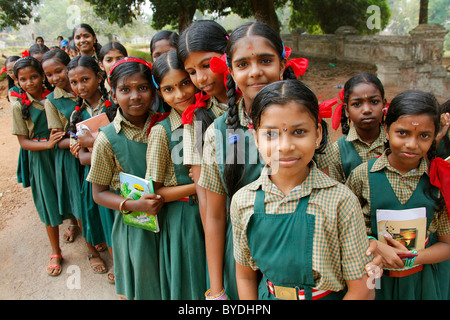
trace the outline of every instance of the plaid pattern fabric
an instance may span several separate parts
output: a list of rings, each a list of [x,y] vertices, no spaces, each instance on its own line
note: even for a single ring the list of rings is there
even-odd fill
[[[114,153],[110,143],[105,134],[101,131],[100,131],[95,141],[91,159],[91,166],[89,174],[86,180],[92,183],[103,185],[109,185],[114,190],[120,190],[120,182],[119,173],[123,170]],[[140,128],[134,125],[124,118],[119,109],[113,122],[116,133],[123,132],[127,139],[139,142],[148,143],[147,132],[150,124],[150,120],[155,111],[151,111],[143,129]]]
[[[195,147],[198,138],[195,134],[196,130],[201,131],[196,127],[195,122],[195,115],[192,123],[184,125],[183,138],[183,165],[190,165],[201,166],[201,155]],[[216,119],[226,111],[227,106],[220,103],[215,97],[211,97],[208,104],[207,109],[211,111]]]
[[[21,107],[22,109],[21,101],[18,99],[13,100],[11,105],[12,111],[12,135],[21,135],[26,136],[31,140],[34,136],[34,124],[31,118],[25,120],[22,118],[22,114]],[[28,98],[32,103],[33,107],[40,110],[44,110],[44,105],[39,101],[35,99],[27,93]]]
[[[357,198],[347,187],[331,179],[317,168],[314,162],[310,166],[310,173],[304,182],[292,190],[288,195],[284,195],[271,181],[267,173],[267,166],[263,171],[259,179],[239,190],[232,198],[230,215],[233,226],[234,256],[239,264],[252,267],[254,270],[258,269],[250,254],[246,232],[248,222],[252,214],[257,190],[261,187],[265,194],[265,206],[266,214],[286,214],[295,211],[300,198],[310,195],[307,213],[315,216],[315,229],[313,243],[313,273],[315,281],[315,289],[338,291],[345,287],[345,280],[352,280],[359,279],[365,274],[364,267],[371,259],[364,254],[368,246],[368,241],[364,228],[364,224]]]
[[[177,182],[169,146],[169,141],[165,130],[163,126],[157,123],[152,129],[149,138],[147,153],[147,164],[146,179],[150,179],[155,182],[163,183],[166,186],[176,186]],[[172,134],[177,128],[182,128],[181,117],[175,109],[172,109],[168,118],[171,122],[171,126]]]
[[[379,156],[383,153],[384,149],[384,144],[386,140],[386,135],[383,127],[380,127],[380,134],[376,140],[372,144],[368,144],[360,139],[359,135],[357,134],[356,130],[352,125],[345,141],[352,142],[355,148],[363,163],[368,161],[369,159],[374,158]],[[334,142],[329,150],[330,154],[329,156],[330,158],[329,175],[334,179],[342,183],[345,183],[345,176],[344,171],[341,160],[340,151],[337,141]]]
[[[69,125],[69,120],[57,109],[49,99],[46,99],[45,104],[45,108],[47,119],[49,129],[62,129],[66,131]],[[75,101],[78,99],[73,95],[60,88],[56,87],[53,92],[54,94],[54,98],[57,99],[65,98]]]
[[[331,150],[333,143],[329,134],[327,136],[327,144],[325,150],[323,154],[317,154],[315,155],[317,167],[322,170],[327,168],[331,166],[332,161]]]
[[[418,184],[421,177],[424,173],[428,175],[428,168],[425,158],[421,160],[419,167],[403,175],[390,164],[387,157],[390,150],[386,150],[381,157],[376,160],[371,170],[373,172],[384,170],[387,178],[396,196],[399,200],[401,204],[405,204],[413,194]],[[367,234],[372,234],[371,230],[370,213],[371,209],[370,196],[370,187],[368,179],[368,164],[366,162],[354,169],[347,180],[346,185],[353,191],[360,201],[366,225]],[[429,232],[436,232],[438,236],[450,234],[450,224],[446,206],[443,211],[436,213],[428,229]]]
[[[202,169],[198,183],[202,187],[211,191],[222,195],[226,195],[226,192],[222,184],[220,177],[219,169],[216,162],[216,154],[215,147],[216,149],[215,138],[215,126],[213,122],[208,128],[205,133],[205,140],[203,148],[203,156],[201,164]],[[238,103],[238,114],[241,126],[248,127],[249,121],[245,113],[244,108],[244,100],[240,99]],[[227,118],[224,122],[228,123]]]

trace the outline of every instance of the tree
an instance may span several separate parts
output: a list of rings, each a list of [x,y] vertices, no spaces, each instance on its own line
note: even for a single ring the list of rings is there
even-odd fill
[[[19,1],[5,0],[0,0],[0,29],[8,26],[16,28],[20,25],[24,25],[28,23],[33,16],[32,13],[33,7],[39,4],[40,0],[23,0]]]
[[[429,1],[427,0],[420,0],[419,20],[419,24],[427,24],[428,22],[428,5]]]
[[[318,31],[317,28],[320,27],[321,31],[328,34],[333,33],[341,26],[352,26],[360,32],[366,34],[380,31],[376,29],[372,30],[367,27],[367,20],[369,16],[366,10],[372,5],[377,6],[380,10],[380,30],[384,29],[389,21],[390,15],[389,7],[386,0],[361,0],[357,1],[353,0],[291,0],[293,11],[290,22],[290,28],[293,29],[297,26],[304,26],[309,32]]]
[[[116,23],[121,27],[131,23],[141,12],[141,6],[145,4],[146,0],[85,0],[92,5],[93,5],[94,11],[98,16],[103,18],[111,23],[111,24]]]

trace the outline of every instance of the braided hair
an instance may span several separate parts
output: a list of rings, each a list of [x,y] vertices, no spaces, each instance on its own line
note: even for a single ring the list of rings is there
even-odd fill
[[[86,55],[81,55],[72,59],[67,66],[67,74],[71,70],[77,67],[82,67],[87,68],[93,71],[97,75],[101,75],[102,73],[99,65],[94,58]],[[83,120],[82,113],[85,107],[83,107],[83,98],[79,97],[78,96],[77,105],[80,108],[76,108],[72,116],[72,122],[70,123],[69,130],[76,132],[76,124]],[[105,112],[107,115],[109,120],[112,121],[115,116],[117,108],[113,103],[110,107],[106,108]],[[104,81],[100,81],[99,90],[101,94],[104,101],[109,101],[109,95],[104,85]]]
[[[53,92],[53,88],[48,81],[45,75],[40,62],[37,59],[30,56],[26,56],[17,60],[14,64],[13,70],[16,78],[19,79],[18,74],[20,69],[28,67],[32,67],[42,76],[43,80],[43,88]],[[23,100],[21,103],[22,118],[25,120],[29,119],[30,115],[30,111],[31,105],[27,105]],[[25,90],[19,85],[19,94],[26,94]]]

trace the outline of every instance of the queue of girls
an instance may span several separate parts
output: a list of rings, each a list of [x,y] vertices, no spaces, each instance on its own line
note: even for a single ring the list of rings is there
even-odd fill
[[[75,27],[72,35],[80,54],[72,58],[62,49],[47,50],[38,60],[32,56],[8,58],[6,65],[11,84],[9,93],[13,117],[13,134],[17,136],[21,148],[18,166],[18,182],[30,187],[39,217],[46,227],[52,250],[46,272],[51,276],[60,275],[63,263],[63,254],[60,248],[59,227],[66,218],[71,221],[61,240],[72,243],[80,231],[85,240],[88,262],[95,273],[107,273],[120,298],[141,300],[334,299],[448,299],[450,279],[450,229],[445,178],[449,165],[445,160],[450,154],[448,102],[441,105],[433,95],[424,91],[410,90],[401,93],[388,103],[382,83],[374,74],[359,73],[347,81],[339,97],[320,103],[312,90],[299,79],[308,66],[306,58],[289,59],[291,50],[285,47],[279,35],[264,23],[252,22],[239,26],[229,34],[216,21],[196,21],[180,35],[165,30],[157,34],[151,44],[153,63],[129,56],[122,44],[113,42],[101,47],[92,28],[84,23]],[[120,196],[120,172],[132,174],[152,181],[155,192],[134,200]],[[123,223],[123,217],[133,211],[157,215],[160,231],[154,232]],[[400,237],[394,223],[382,235],[378,222],[387,210],[392,221],[405,220],[415,238]],[[111,123],[99,129],[97,137],[87,130],[78,131],[75,124],[105,112]],[[333,130],[342,129],[343,136],[335,142],[331,141],[326,118],[331,118]],[[115,267],[108,269],[98,253],[108,249]]]

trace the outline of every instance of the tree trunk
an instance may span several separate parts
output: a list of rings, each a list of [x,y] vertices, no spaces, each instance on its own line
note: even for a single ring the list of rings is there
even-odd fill
[[[263,22],[271,26],[276,32],[280,33],[280,27],[274,4],[274,0],[251,0],[251,4],[254,14],[256,21]]]
[[[419,20],[419,24],[427,24],[428,22],[428,8],[429,0],[420,0],[420,5]]]
[[[180,35],[193,21],[193,18],[197,8],[197,1],[184,1],[183,3],[183,7],[178,15],[178,31]]]

